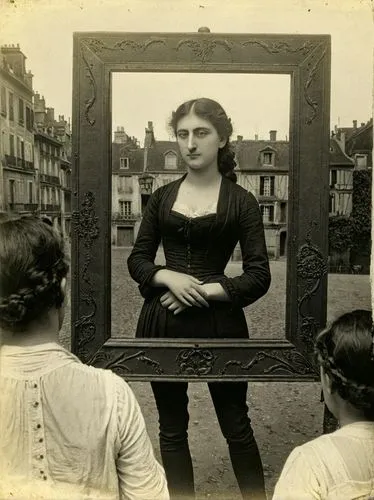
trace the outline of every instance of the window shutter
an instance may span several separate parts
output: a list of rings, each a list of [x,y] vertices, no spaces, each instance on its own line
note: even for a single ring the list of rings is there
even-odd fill
[[[272,205],[268,208],[270,208],[269,213],[269,221],[274,221],[274,206]]]
[[[261,176],[260,179],[260,195],[263,195],[264,193],[264,177]]]

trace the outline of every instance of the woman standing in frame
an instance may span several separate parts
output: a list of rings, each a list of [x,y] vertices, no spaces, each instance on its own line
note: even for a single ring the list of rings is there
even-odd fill
[[[234,169],[236,165],[229,141],[232,131],[232,125],[221,105],[211,99],[200,98],[183,103],[173,114],[170,124],[176,137],[181,156],[187,167],[187,172],[183,177],[156,190],[148,202],[134,247],[128,259],[128,266],[131,277],[139,284],[140,292],[145,300],[138,322],[136,336],[150,338],[179,338],[248,339],[248,329],[243,308],[255,302],[268,291],[271,279],[262,218],[256,198],[237,184]],[[228,445],[232,464],[243,498],[265,498],[263,467],[248,415],[246,382],[208,383],[220,427]],[[184,382],[151,382],[159,414],[161,454],[172,499],[194,497],[194,475],[188,441],[188,384]],[[223,273],[238,241],[241,247],[244,273],[230,279]],[[165,266],[155,264],[156,252],[162,240],[166,262]]]

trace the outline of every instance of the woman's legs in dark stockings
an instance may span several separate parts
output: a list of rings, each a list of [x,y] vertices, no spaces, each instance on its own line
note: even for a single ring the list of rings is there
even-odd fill
[[[171,500],[188,499],[192,499],[195,497],[194,488],[194,480],[192,462],[188,442],[188,425],[189,419],[188,406],[187,383],[175,382],[152,382],[151,384],[155,399],[159,415],[159,420],[160,430],[159,434],[161,455],[168,483]]]
[[[263,469],[260,454],[256,443],[248,414],[248,407],[246,403],[247,386],[246,382],[227,382],[223,383],[209,383],[208,385],[220,426],[223,434],[227,441],[233,469],[244,500],[261,500],[266,499]]]

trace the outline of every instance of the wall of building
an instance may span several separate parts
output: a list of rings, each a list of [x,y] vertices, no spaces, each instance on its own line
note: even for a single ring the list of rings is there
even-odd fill
[[[0,128],[1,132],[0,143],[0,155],[2,167],[0,174],[0,181],[2,188],[0,192],[0,211],[8,211],[11,205],[9,182],[15,181],[17,202],[28,206],[31,198],[35,203],[35,197],[30,198],[28,191],[29,182],[36,183],[35,174],[33,170],[34,152],[34,138],[32,126],[32,75],[26,73],[24,65],[24,56],[18,47],[7,47],[3,46],[0,50]]]

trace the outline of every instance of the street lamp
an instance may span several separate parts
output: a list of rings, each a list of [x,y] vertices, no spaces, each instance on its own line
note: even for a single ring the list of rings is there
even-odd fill
[[[143,172],[141,176],[140,175],[138,179],[140,190],[140,194],[142,195],[146,195],[150,196],[152,194],[153,180],[154,180],[153,176],[146,172]]]
[[[153,176],[146,172],[143,172],[141,176],[138,177],[140,191],[141,203],[141,212],[143,216],[144,212],[144,211],[150,197],[152,193],[153,181],[154,180]]]

